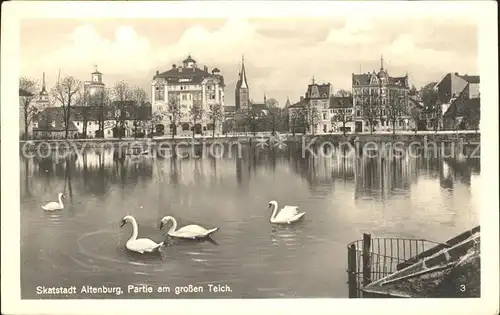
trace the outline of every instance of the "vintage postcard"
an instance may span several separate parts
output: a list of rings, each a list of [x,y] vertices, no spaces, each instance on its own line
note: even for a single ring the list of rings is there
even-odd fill
[[[280,314],[315,312],[394,314],[409,313],[498,314],[498,86],[497,9],[491,2],[318,2],[171,1],[165,2],[9,2],[2,5],[1,149],[2,205],[2,314],[196,313],[221,314],[270,312]]]

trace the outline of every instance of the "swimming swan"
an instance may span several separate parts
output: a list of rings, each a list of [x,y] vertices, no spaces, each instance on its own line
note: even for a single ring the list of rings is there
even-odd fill
[[[170,216],[166,216],[162,218],[160,225],[160,229],[165,225],[166,225],[168,221],[172,221],[173,223],[167,233],[168,235],[173,237],[193,239],[200,238],[204,238],[209,236],[220,229],[215,228],[208,230],[198,225],[188,225],[183,227],[176,231],[177,225],[176,219]]]
[[[287,205],[283,208],[276,214],[278,207],[278,203],[275,201],[269,201],[269,208],[273,207],[273,211],[270,220],[271,223],[289,224],[299,220],[301,218],[307,213],[305,212],[299,213],[298,207],[294,206],[289,206]]]
[[[62,198],[66,198],[65,197],[63,193],[59,193],[58,196],[58,202],[50,202],[45,205],[42,205],[41,208],[47,211],[62,210],[64,207],[64,205],[62,201]]]
[[[120,227],[123,227],[127,223],[132,223],[133,229],[132,235],[126,243],[126,248],[132,251],[137,252],[142,254],[145,252],[152,252],[159,249],[163,244],[163,242],[157,243],[147,238],[143,238],[137,239],[138,233],[138,226],[136,221],[133,216],[127,215],[122,220]]]

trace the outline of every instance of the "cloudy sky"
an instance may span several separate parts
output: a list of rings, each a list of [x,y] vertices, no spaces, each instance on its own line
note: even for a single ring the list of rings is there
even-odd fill
[[[347,19],[334,18],[294,19],[108,19],[96,20],[56,19],[22,20],[20,34],[20,64],[21,75],[40,79],[44,71],[49,88],[56,80],[60,68],[61,76],[72,76],[88,81],[96,63],[106,84],[110,86],[120,79],[142,87],[150,94],[152,77],[157,69],[161,72],[170,69],[173,63],[178,64],[190,53],[200,66],[219,67],[227,82],[225,104],[234,106],[234,89],[241,63],[241,56],[244,55],[251,96],[255,101],[261,101],[265,92],[269,98],[274,97],[283,106],[288,96],[293,103],[304,93],[313,76],[317,82],[331,82],[335,90],[351,88],[351,74],[380,69],[380,55],[384,56],[384,65],[392,76],[401,76],[408,72],[411,84],[419,87],[431,81],[435,81],[448,72],[477,74],[477,26],[473,20],[468,21],[462,17],[452,18],[431,18],[419,19],[406,17],[386,19]]]

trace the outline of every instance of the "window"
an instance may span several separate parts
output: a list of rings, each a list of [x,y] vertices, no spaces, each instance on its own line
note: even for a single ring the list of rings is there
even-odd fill
[[[163,100],[164,98],[165,91],[164,86],[156,86],[155,96],[155,100]]]
[[[186,94],[182,94],[182,100],[187,100],[187,95]]]
[[[361,116],[361,114],[360,110],[357,110],[356,112],[356,116],[359,116],[357,117]]]
[[[111,132],[108,128],[107,134],[109,135]]]
[[[157,110],[161,112],[162,110],[162,106],[157,106]]]
[[[79,126],[79,122],[76,122],[76,125]]]
[[[323,120],[326,120],[327,118],[327,114],[325,113],[323,113]]]

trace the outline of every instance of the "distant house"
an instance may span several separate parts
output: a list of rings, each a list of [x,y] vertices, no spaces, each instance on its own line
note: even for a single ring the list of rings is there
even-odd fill
[[[61,139],[65,137],[66,130],[65,125],[63,107],[48,107],[43,110],[37,114],[36,118],[33,123],[33,137],[36,139]],[[68,129],[68,138],[78,138],[78,130],[75,125],[73,121],[69,118]]]
[[[435,106],[439,106],[438,110],[435,108],[428,108],[423,112],[427,112],[427,125],[430,126],[433,120],[438,120],[438,129],[457,129],[462,121],[460,119],[461,116],[454,116],[457,115],[463,115],[463,110],[459,110],[464,106],[455,104],[457,102],[463,103],[466,99],[477,99],[477,101],[465,102],[469,104],[478,104],[477,108],[471,108],[467,110],[471,115],[476,112],[479,116],[480,90],[480,77],[476,75],[461,75],[457,72],[453,73],[447,73],[440,82],[436,84],[435,89],[437,94],[438,102]],[[463,123],[462,127],[466,127]],[[469,122],[472,117],[470,117]]]
[[[132,101],[127,101],[122,104],[115,102],[110,106],[77,106],[71,107],[70,112],[69,138],[110,138],[122,136],[123,137],[133,137],[135,133],[140,137],[149,135],[152,129],[151,122],[151,106],[149,102],[141,106],[134,106]],[[65,134],[63,107],[49,107],[40,112],[34,122],[34,136],[37,138],[63,138]],[[100,131],[100,124],[103,123],[103,135]]]
[[[479,129],[480,115],[480,97],[470,97],[471,93],[471,89],[468,83],[458,98],[454,99],[443,116],[443,125],[444,129],[453,130],[475,130]],[[472,94],[473,96],[477,95],[473,89]]]

